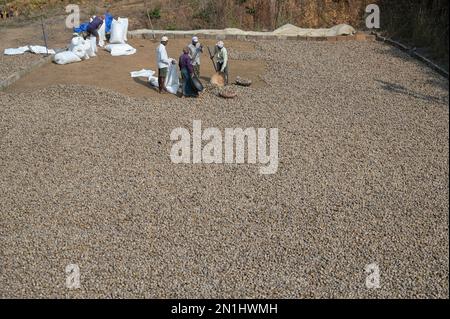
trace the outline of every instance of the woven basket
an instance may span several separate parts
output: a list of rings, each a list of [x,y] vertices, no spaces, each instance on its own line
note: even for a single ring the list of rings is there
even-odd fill
[[[237,77],[236,80],[236,85],[247,87],[248,87],[252,85],[252,81],[248,79],[240,78],[242,77]]]
[[[219,96],[226,99],[231,99],[237,97],[237,93],[233,91],[229,90],[224,90],[219,93]]]

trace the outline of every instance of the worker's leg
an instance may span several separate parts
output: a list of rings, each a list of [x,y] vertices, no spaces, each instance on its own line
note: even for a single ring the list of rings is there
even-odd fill
[[[167,92],[167,89],[165,85],[166,77],[160,76],[158,78],[159,89],[159,93],[162,93],[160,94]]]
[[[194,73],[197,78],[200,78],[200,65],[194,65]]]
[[[225,85],[228,85],[228,78],[229,76],[228,65],[224,68],[224,72],[223,72],[225,80]],[[223,63],[218,63],[218,70],[221,71],[223,66]]]
[[[163,86],[162,82],[163,78],[160,76],[158,77],[158,81],[159,93],[162,94],[163,92]]]
[[[224,70],[225,78],[225,85],[228,85],[229,83],[229,70],[228,65],[227,65]]]
[[[83,39],[86,40],[91,37],[92,33],[92,30],[88,28],[85,33],[84,31],[82,34]]]
[[[159,69],[159,74],[158,78],[159,90],[160,93],[167,92],[167,89],[165,85],[165,81],[167,76],[168,70],[168,68],[161,68],[163,69]]]
[[[100,44],[100,40],[98,31],[96,30],[94,30],[90,33],[95,36],[96,40],[96,45],[99,45]]]

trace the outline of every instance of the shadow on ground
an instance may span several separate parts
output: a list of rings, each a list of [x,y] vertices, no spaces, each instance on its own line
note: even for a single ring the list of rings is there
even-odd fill
[[[409,96],[429,102],[434,102],[442,105],[446,105],[448,104],[445,98],[422,94],[409,89],[399,84],[389,82],[380,80],[374,80],[379,83],[380,83],[382,87],[384,90],[398,94],[401,94]]]

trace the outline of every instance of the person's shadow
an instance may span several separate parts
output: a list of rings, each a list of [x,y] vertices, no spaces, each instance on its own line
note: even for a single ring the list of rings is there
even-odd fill
[[[142,78],[137,77],[132,79],[137,83],[153,90],[157,92],[159,92],[159,89],[151,85],[151,83],[147,80],[142,79]]]

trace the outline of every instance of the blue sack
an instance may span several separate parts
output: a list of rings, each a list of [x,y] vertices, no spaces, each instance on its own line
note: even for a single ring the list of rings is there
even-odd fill
[[[106,13],[105,16],[105,32],[107,33],[111,32],[111,28],[113,19],[113,15],[112,15],[108,13]]]
[[[86,32],[88,27],[89,23],[82,23],[84,24],[80,24],[80,26],[76,28],[73,29],[73,31],[77,33]]]

